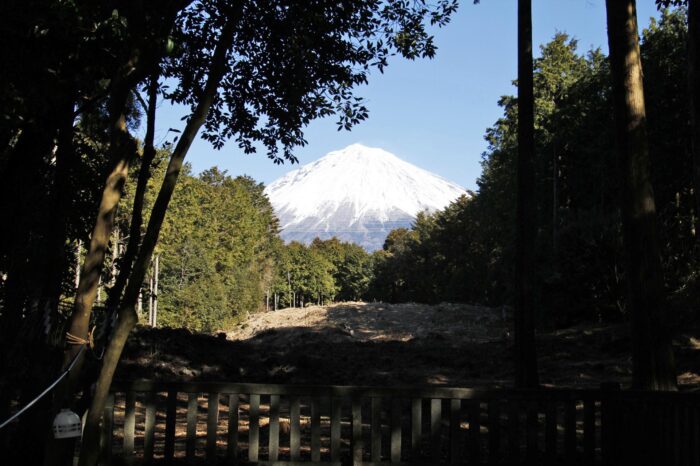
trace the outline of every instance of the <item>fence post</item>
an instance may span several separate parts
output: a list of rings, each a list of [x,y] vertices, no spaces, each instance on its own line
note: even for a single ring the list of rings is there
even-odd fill
[[[102,424],[101,454],[100,465],[110,465],[112,457],[113,424],[114,402],[114,394],[110,394],[107,399],[103,413]]]
[[[135,397],[135,393],[132,389],[127,389],[125,401],[124,439],[123,445],[125,465],[130,466],[133,464],[134,454],[134,443],[136,419],[135,415],[136,408]]]
[[[172,460],[174,456],[175,446],[175,434],[177,410],[177,392],[171,388],[167,393],[166,408],[166,415],[164,455],[166,460]]]
[[[206,449],[206,454],[207,462],[215,462],[217,455],[217,441],[218,427],[219,403],[220,393],[216,392],[211,392],[208,394],[207,405],[207,426]]]
[[[620,391],[620,384],[616,382],[607,382],[601,384],[601,443],[603,464],[607,466],[614,466],[620,464],[619,428],[621,428],[619,398],[615,397],[615,393]]]

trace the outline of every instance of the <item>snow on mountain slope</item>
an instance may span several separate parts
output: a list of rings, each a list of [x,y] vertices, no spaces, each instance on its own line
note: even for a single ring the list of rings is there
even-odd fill
[[[316,237],[326,239],[335,236],[342,240],[355,242],[371,251],[381,248],[388,232],[395,228],[410,226],[417,213],[426,210],[430,212],[443,208],[466,192],[462,187],[404,161],[382,149],[353,144],[341,150],[331,152],[322,158],[289,173],[271,183],[265,190],[279,218],[282,230],[281,235],[286,241],[296,240],[308,243]]]

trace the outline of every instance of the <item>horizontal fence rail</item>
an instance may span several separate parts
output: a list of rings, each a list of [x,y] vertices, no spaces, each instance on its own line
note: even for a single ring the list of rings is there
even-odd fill
[[[629,464],[700,465],[700,394],[623,391],[611,389],[591,390],[544,389],[538,390],[488,390],[438,387],[402,387],[392,388],[184,382],[176,383],[139,381],[115,384],[104,414],[101,464],[228,464],[293,465],[297,464],[356,465],[520,464],[613,465]]]

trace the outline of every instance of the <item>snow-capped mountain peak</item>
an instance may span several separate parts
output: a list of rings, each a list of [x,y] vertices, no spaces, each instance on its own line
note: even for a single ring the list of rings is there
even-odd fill
[[[418,212],[440,210],[466,192],[463,188],[438,176],[411,164],[382,149],[369,147],[359,144],[353,144],[343,149],[331,152],[316,161],[292,171],[270,184],[265,190],[279,218],[284,239],[309,242],[317,236],[325,239],[335,236],[346,241],[353,241],[371,250],[380,249],[389,231],[395,228],[409,226]]]

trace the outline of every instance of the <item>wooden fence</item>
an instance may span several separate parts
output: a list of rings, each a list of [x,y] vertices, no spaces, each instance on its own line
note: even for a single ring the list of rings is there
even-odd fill
[[[334,465],[543,464],[590,465],[700,465],[700,394],[621,391],[613,389],[587,390],[487,390],[437,387],[388,388],[217,383],[168,383],[138,381],[115,385],[104,415],[102,464],[232,464],[293,465],[305,463]]]

